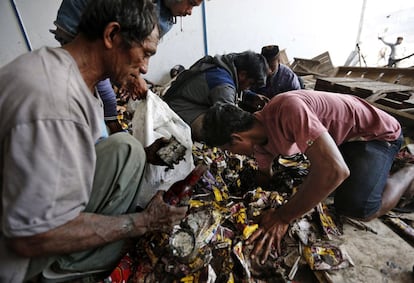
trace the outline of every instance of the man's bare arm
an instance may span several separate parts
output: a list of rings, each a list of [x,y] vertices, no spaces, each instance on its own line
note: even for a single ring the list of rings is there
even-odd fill
[[[319,136],[305,153],[310,162],[310,168],[308,176],[305,178],[298,191],[287,204],[281,207],[278,211],[282,219],[288,223],[297,218],[316,206],[320,202],[326,198],[331,193],[350,175],[349,170],[337,146],[331,136],[326,132]]]
[[[176,207],[165,204],[162,199],[162,192],[158,192],[148,206],[143,212],[116,216],[108,216],[90,213],[81,213],[79,216],[65,224],[47,232],[27,237],[20,237],[9,239],[10,246],[19,254],[26,257],[31,257],[52,255],[65,254],[89,249],[99,247],[118,240],[135,237],[143,234],[148,231],[168,231],[184,217],[187,210],[187,207]]]

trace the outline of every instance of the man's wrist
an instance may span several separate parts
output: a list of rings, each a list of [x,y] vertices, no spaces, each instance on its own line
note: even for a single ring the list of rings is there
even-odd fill
[[[134,229],[134,220],[131,214],[126,214],[126,216],[121,227],[123,233],[129,236],[132,236],[132,233]]]
[[[294,219],[291,218],[287,215],[286,210],[286,204],[277,209],[278,217],[280,221],[287,225],[291,225],[290,224]]]

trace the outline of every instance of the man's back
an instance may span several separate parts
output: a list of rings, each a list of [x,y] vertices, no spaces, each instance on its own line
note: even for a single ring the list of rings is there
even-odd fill
[[[209,56],[204,58],[206,62],[202,59],[194,64],[190,69],[182,72],[172,84],[163,97],[166,102],[186,123],[191,124],[200,115],[206,111],[217,102],[236,103],[236,99],[237,87],[235,74],[228,71],[234,66],[228,66],[218,63],[211,57]]]

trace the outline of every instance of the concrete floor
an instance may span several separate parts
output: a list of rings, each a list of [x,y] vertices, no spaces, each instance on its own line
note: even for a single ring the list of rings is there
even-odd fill
[[[413,271],[414,263],[414,246],[402,238],[389,227],[380,219],[376,219],[366,224],[378,233],[377,234],[367,231],[360,230],[349,224],[344,224],[344,230],[342,238],[347,251],[356,266],[327,273],[316,273],[319,282],[346,283],[407,283],[414,282],[414,275]],[[402,215],[414,221],[414,213]]]

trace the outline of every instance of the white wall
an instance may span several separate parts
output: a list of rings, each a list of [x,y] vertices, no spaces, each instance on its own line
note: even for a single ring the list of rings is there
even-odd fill
[[[57,11],[61,1],[51,0],[0,0],[0,34],[1,38],[0,43],[0,66],[4,65],[17,56],[29,50],[25,40],[24,33],[19,24],[18,17],[13,7],[12,3],[16,3],[17,11],[27,32],[28,38],[28,43],[34,49],[38,48],[44,45],[55,46],[59,45],[48,30],[54,27],[53,22],[55,19]]]
[[[261,46],[269,44],[278,44],[281,48],[285,48],[291,62],[294,57],[312,58],[328,50],[335,66],[343,65],[356,46],[364,0],[254,0],[205,0],[207,42],[203,36],[203,17],[202,8],[194,8],[192,16],[183,18],[181,26],[180,20],[162,40],[159,46],[157,54],[151,59],[147,78],[156,83],[163,83],[168,80],[170,68],[177,63],[188,67],[204,54],[205,45],[211,55],[248,50],[260,51]],[[406,0],[366,0],[360,43],[361,51],[370,65],[375,64],[378,50],[384,46],[376,39],[380,33],[392,41],[397,33],[404,36],[408,47],[414,49],[414,33],[412,29],[414,21],[414,2]],[[44,45],[58,46],[49,30],[52,26],[61,0],[14,0],[19,10],[31,44],[34,49]],[[17,56],[28,51],[25,41],[12,5],[13,0],[0,0],[0,67]]]
[[[202,8],[196,8],[190,17],[177,18],[177,22],[169,32],[161,39],[156,55],[151,58],[146,78],[155,83],[164,83],[170,80],[169,71],[175,64],[181,64],[187,68],[193,64],[196,60],[204,55],[203,23],[202,16]]]

